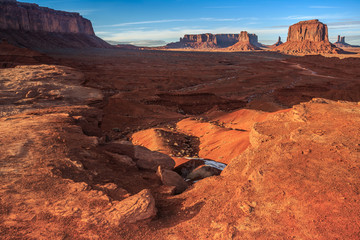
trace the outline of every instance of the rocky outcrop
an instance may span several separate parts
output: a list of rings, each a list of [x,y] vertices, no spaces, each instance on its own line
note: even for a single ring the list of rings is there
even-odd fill
[[[39,47],[45,48],[64,47],[109,47],[111,46],[99,38],[95,36],[91,22],[87,19],[83,18],[79,13],[71,13],[62,11],[58,11],[45,7],[41,7],[36,4],[22,3],[15,1],[0,1],[0,30],[1,28],[0,38],[5,38],[10,42],[22,46],[30,47],[34,48]]]
[[[123,223],[134,223],[138,221],[149,219],[153,218],[156,214],[157,210],[155,206],[155,201],[149,189],[145,189],[135,195],[125,199],[120,202],[116,203],[112,209],[104,214],[108,221],[113,223],[117,225]]]
[[[162,182],[165,186],[174,186],[175,188],[175,193],[178,194],[184,192],[188,187],[188,185],[182,177],[177,173],[171,170],[164,169],[160,166],[159,165],[157,172],[157,174],[160,178]]]
[[[160,166],[165,169],[173,169],[175,165],[175,161],[171,158],[163,153],[152,151],[144,147],[140,146],[134,146],[134,156],[136,163],[139,168],[153,170],[157,170],[158,166]]]
[[[122,162],[126,165],[133,166],[132,161],[136,163],[136,166],[142,169],[152,170],[157,171],[159,165],[160,166],[165,169],[173,169],[175,165],[175,161],[167,155],[160,152],[152,151],[142,146],[134,146],[131,142],[123,141],[115,142],[107,144],[103,147],[105,151],[111,155],[114,154],[120,155],[113,159],[117,162]],[[125,154],[128,158],[124,159]]]
[[[253,34],[247,34],[247,32],[242,32],[239,34],[211,34],[211,33],[192,35],[184,35],[184,37],[179,39],[181,40],[175,43],[171,43],[166,46],[166,48],[194,48],[198,49],[211,48],[226,48],[232,46],[240,41],[243,42],[251,42],[255,46],[259,47],[262,45],[258,43],[257,35]]]
[[[341,49],[338,48],[330,43],[328,37],[328,30],[327,25],[323,24],[319,20],[315,19],[315,20],[302,21],[293,25],[289,27],[287,42],[273,49],[275,50],[289,54],[309,54],[332,53],[340,53]]]
[[[319,42],[323,41],[328,42],[328,30],[327,25],[323,24],[319,20],[315,19],[316,20],[302,21],[291,26],[289,28],[287,40],[288,42],[295,41],[308,41]]]
[[[337,43],[336,41],[334,44],[334,45],[340,48],[347,47],[351,47],[351,45],[345,42],[345,36],[342,36],[338,35]]]
[[[276,114],[264,122],[255,124],[259,145],[251,147],[231,162],[219,178],[210,178],[205,181],[200,181],[184,194],[184,198],[196,193],[197,198],[191,198],[184,202],[182,208],[190,207],[206,198],[206,202],[199,214],[188,223],[172,229],[174,231],[181,230],[185,232],[193,228],[194,224],[210,227],[205,230],[199,231],[191,237],[195,239],[201,239],[205,236],[213,236],[212,239],[230,239],[234,236],[239,239],[268,239],[270,235],[274,239],[298,238],[303,239],[356,239],[358,234],[359,208],[359,191],[357,187],[360,182],[358,177],[359,171],[354,166],[359,166],[359,145],[360,109],[358,103],[329,101],[325,99],[315,99],[310,102],[295,106],[289,112]],[[305,120],[299,122],[299,114]],[[325,122],[324,119],[333,119]]]
[[[198,34],[194,35],[186,34],[182,39],[181,37],[179,42],[171,43],[166,46],[166,48],[193,48],[197,49],[216,48],[220,48],[230,46],[237,42],[239,37],[239,34],[216,34],[206,33],[204,34]]]
[[[240,35],[238,34],[215,34],[218,46],[225,48],[226,47],[234,45],[235,43],[239,41]]]
[[[281,41],[281,37],[279,35],[278,41],[274,44],[270,46],[270,48],[274,48],[284,43]]]
[[[245,51],[256,50],[260,50],[261,44],[258,43],[258,36],[255,34],[250,34],[245,31],[242,31],[240,34],[239,41],[235,44],[234,45],[229,47],[228,49],[232,51]]]
[[[81,17],[79,13],[72,13],[60,11],[56,11],[50,8],[40,7],[36,4],[22,3],[14,1],[2,1],[0,10],[0,29],[10,29],[37,32],[47,32],[70,33],[79,33],[91,35],[95,35],[91,23],[88,19]]]
[[[184,35],[183,39],[181,37],[179,42],[167,44],[165,48],[184,48],[203,49],[226,48],[233,50],[257,50],[264,45],[258,43],[258,38],[256,34],[249,34],[245,31],[243,31],[239,34],[211,34],[211,33],[192,35]]]
[[[193,170],[187,177],[187,179],[194,180],[198,180],[206,178],[211,176],[220,175],[221,171],[219,169],[209,166],[202,165],[204,166],[200,166]]]

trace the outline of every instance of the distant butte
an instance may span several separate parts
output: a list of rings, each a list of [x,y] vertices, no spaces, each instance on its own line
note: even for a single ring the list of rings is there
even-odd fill
[[[187,34],[182,39],[181,37],[179,42],[171,43],[165,46],[165,48],[172,49],[214,49],[225,48],[232,51],[239,51],[259,50],[263,45],[258,42],[258,36],[255,34],[250,34],[243,30],[240,34],[211,34],[211,33],[191,35]]]
[[[342,36],[338,35],[337,43],[336,41],[334,44],[334,45],[340,48],[347,47],[351,47],[353,46],[345,42],[345,36]]]
[[[258,36],[255,34],[249,34],[248,32],[244,31],[242,31],[240,35],[239,42],[238,42],[234,45],[228,48],[229,50],[234,51],[245,51],[256,50],[260,50],[261,44],[258,43]]]
[[[240,35],[241,34],[216,34],[207,33],[203,34],[196,34],[192,35],[190,34],[186,34],[182,39],[181,37],[179,42],[169,43],[171,44],[166,45],[166,48],[195,48],[193,49],[223,48],[228,47],[235,44],[235,43],[239,41]]]
[[[293,25],[289,27],[287,42],[273,49],[287,54],[309,54],[332,53],[339,53],[343,51],[337,47],[329,42],[328,35],[328,30],[327,25],[323,24],[319,20],[315,19],[315,20],[302,21]]]
[[[274,44],[270,46],[270,48],[274,48],[284,43],[281,41],[281,37],[279,35],[278,41]]]

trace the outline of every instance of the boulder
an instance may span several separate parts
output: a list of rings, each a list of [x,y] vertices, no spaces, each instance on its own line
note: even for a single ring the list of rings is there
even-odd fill
[[[212,176],[216,175],[220,175],[220,174],[222,171],[216,168],[210,166],[204,165],[202,166],[200,166],[193,170],[186,178],[195,181],[193,180],[198,180],[206,178]]]
[[[196,159],[192,159],[180,165],[175,168],[174,167],[174,171],[181,175],[184,179],[185,178],[195,169],[200,166],[204,165],[205,163],[204,161]]]
[[[112,157],[112,158],[117,164],[124,165],[132,167],[135,167],[136,165],[136,164],[132,159],[132,158],[126,155],[122,155],[114,153],[108,152],[105,153],[107,154]]]
[[[103,146],[104,151],[109,154],[116,159],[113,160],[125,163],[131,166],[133,165],[130,160],[131,159],[139,168],[152,170],[156,171],[159,165],[166,169],[173,169],[175,165],[175,161],[169,156],[159,152],[152,151],[142,146],[134,146],[131,142],[123,141],[120,142],[115,142],[109,143]],[[117,155],[123,155],[121,156],[115,156]],[[128,156],[128,158],[123,156]]]
[[[99,184],[95,186],[99,188],[99,189],[106,193],[107,195],[116,200],[122,200],[122,199],[130,197],[130,194],[124,189],[119,187],[114,183],[108,183],[103,185]]]
[[[175,193],[177,194],[181,193],[187,189],[188,185],[185,181],[180,175],[175,172],[170,170],[164,169],[160,166],[159,166],[157,171],[157,175],[161,178],[162,183],[167,186],[175,186]]]
[[[149,189],[145,189],[137,194],[127,198],[121,201],[116,203],[112,210],[108,212],[106,217],[113,223],[119,224],[124,223],[134,223],[141,220],[150,219],[156,215],[157,211],[155,205],[155,201]]]
[[[158,169],[158,165],[165,169],[173,169],[175,165],[175,161],[170,157],[162,153],[152,151],[144,147],[140,146],[134,146],[134,159],[136,162],[136,164],[139,168],[152,170],[156,171]]]

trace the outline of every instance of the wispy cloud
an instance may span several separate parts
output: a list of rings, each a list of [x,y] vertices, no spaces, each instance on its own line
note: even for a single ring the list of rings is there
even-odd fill
[[[83,16],[90,15],[92,13],[98,11],[94,9],[81,9],[79,10],[64,10],[67,12],[74,12],[78,13]]]
[[[316,9],[333,9],[338,8],[340,7],[330,6],[309,6],[309,8]]]
[[[195,20],[208,21],[221,22],[232,21],[237,22],[235,21],[250,20],[257,20],[259,19],[253,17],[251,18],[205,18],[193,19]]]
[[[153,20],[145,21],[129,22],[114,24],[109,25],[97,26],[95,27],[119,27],[128,26],[139,25],[158,24],[166,23],[183,22],[197,22],[201,21],[208,22],[236,22],[246,20],[248,20],[255,21],[259,19],[254,17],[246,18],[214,18],[210,17],[208,18],[204,17],[204,18],[184,19],[169,19]]]
[[[335,14],[333,15],[307,15],[301,16],[297,15],[289,16],[281,18],[279,19],[288,20],[301,20],[318,19],[340,19],[344,17],[343,15]]]
[[[342,21],[340,22],[332,22],[326,24],[329,26],[349,26],[360,25],[360,21]]]
[[[148,40],[130,41],[123,41],[125,42],[117,41],[112,41],[110,40],[106,42],[110,42],[109,43],[114,45],[121,44],[129,44],[137,46],[152,47],[162,46],[166,45],[166,42],[162,40]]]
[[[165,19],[161,20],[156,20],[146,21],[130,22],[115,24],[103,26],[100,27],[117,27],[124,26],[137,25],[150,24],[165,23],[176,22],[180,22],[189,21],[186,19]]]

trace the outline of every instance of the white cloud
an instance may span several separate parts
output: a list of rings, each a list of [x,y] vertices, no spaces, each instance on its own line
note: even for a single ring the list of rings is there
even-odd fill
[[[118,27],[129,26],[138,25],[157,24],[165,23],[180,22],[197,22],[201,21],[208,22],[236,22],[244,20],[249,20],[254,21],[259,19],[254,17],[246,18],[214,18],[210,17],[208,18],[204,18],[184,19],[169,19],[153,20],[145,21],[129,22],[114,24],[109,25],[97,26],[95,26],[99,28],[110,27]]]
[[[94,12],[98,10],[92,9],[81,9],[79,10],[64,10],[67,12],[74,12],[78,13],[83,16],[89,15]]]
[[[333,15],[313,15],[297,16],[299,15],[289,16],[281,18],[279,19],[288,20],[303,20],[320,19],[339,19],[345,17],[342,15],[337,14]]]
[[[110,25],[102,26],[103,27],[118,27],[122,26],[137,25],[147,24],[164,23],[175,22],[179,22],[188,21],[185,19],[166,19],[164,20],[156,20],[148,21],[130,22],[122,23]]]

